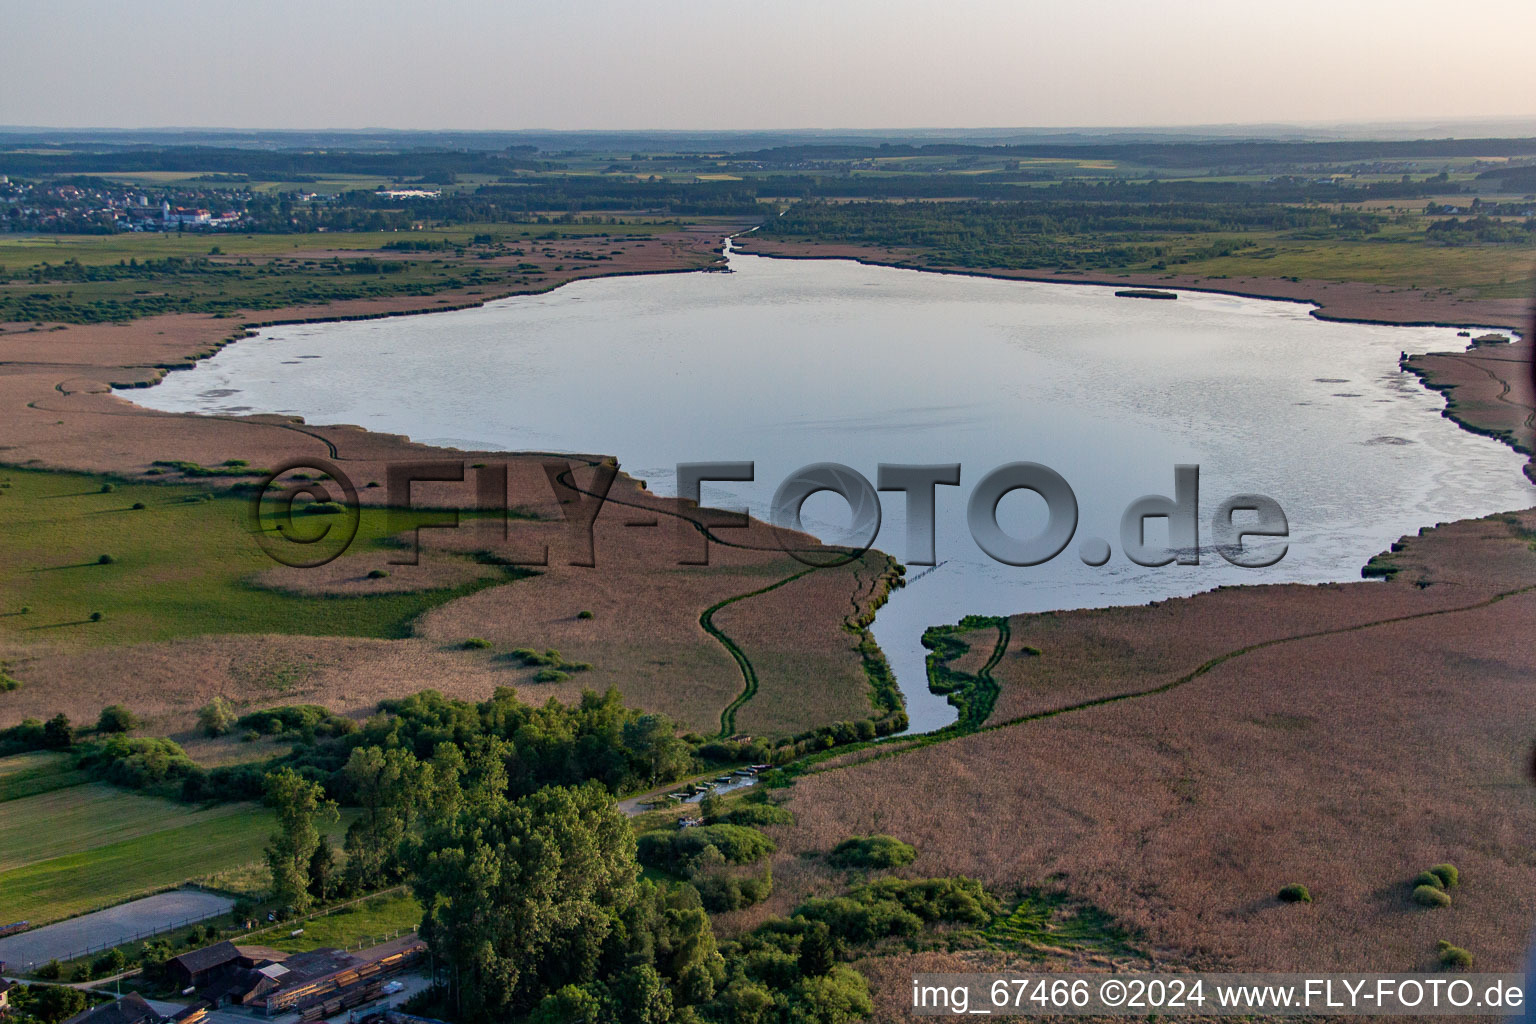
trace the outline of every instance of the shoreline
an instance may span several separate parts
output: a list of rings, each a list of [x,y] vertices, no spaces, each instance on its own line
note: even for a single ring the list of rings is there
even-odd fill
[[[906,692],[906,703],[910,712],[914,702],[912,694],[921,692],[925,688],[923,683],[915,681],[920,677],[915,673],[910,673],[914,681],[908,686],[903,687]],[[723,248],[728,253],[735,249],[735,243],[739,243],[740,236],[733,236],[726,239]],[[1506,443],[1510,443],[1509,439],[1489,431],[1471,430],[1470,432],[1482,434]],[[1088,281],[1081,281],[1063,282],[1057,281],[1057,283],[1092,284],[1098,286],[1114,286],[1111,282]],[[1316,307],[1316,302],[1312,300],[1291,298],[1279,300],[1294,303],[1303,303]],[[825,257],[809,255],[798,257],[789,258],[814,259],[825,258],[838,259],[842,257]],[[1276,301],[1260,295],[1244,296],[1259,301]],[[1349,322],[1343,318],[1323,318],[1329,322]],[[1065,606],[1056,610],[1066,612],[1076,608]],[[922,268],[899,268],[903,269],[913,269],[919,272],[935,272],[933,271],[926,271]],[[740,251],[741,255],[761,255],[747,251]],[[1363,566],[1363,561],[1361,566],[1350,566],[1352,572],[1356,571]],[[1213,290],[1205,289],[1195,289],[1204,293],[1213,293]],[[512,453],[519,455],[527,455],[531,453],[519,451]],[[1493,346],[1490,350],[1494,349],[1501,350],[1507,346]],[[1049,281],[1041,282],[1032,280],[1027,283],[1054,283]],[[865,265],[881,265],[879,264],[871,264],[866,261],[855,261],[861,262]],[[916,731],[902,735],[920,735]],[[993,276],[991,275],[972,275],[968,274],[963,276]],[[313,318],[309,321],[288,321],[291,322],[313,322]],[[1014,279],[1004,277],[998,279],[1007,280]],[[1404,326],[1396,324],[1388,324],[1392,326]],[[932,728],[942,728],[945,726],[935,726]],[[1439,390],[1434,387],[1429,390]],[[1345,582],[1343,579],[1338,582]],[[354,317],[348,319],[358,319]],[[1421,525],[1431,525],[1425,523]]]
[[[1357,282],[1246,278],[1230,280],[1264,283],[1260,289],[1211,282],[1225,280],[1174,275],[1131,274],[1110,278],[1053,271],[937,267],[897,256],[894,250],[862,246],[770,241],[764,250],[762,237],[744,233],[742,254],[784,260],[843,259],[869,266],[996,280],[1122,288],[1131,286],[1311,305],[1310,316],[1322,322],[1385,326],[1504,331],[1511,336],[1509,344],[1467,347],[1464,351],[1432,352],[1400,359],[1400,368],[1416,377],[1421,386],[1441,394],[1446,403],[1440,414],[1468,432],[1496,440],[1528,458],[1523,473],[1536,485],[1536,396],[1531,395],[1528,375],[1522,369],[1533,360],[1532,311],[1522,300],[1457,300],[1479,311],[1476,317],[1437,316],[1429,318],[1387,315],[1385,309],[1397,308],[1415,294],[1424,302],[1431,294],[1414,289],[1389,289]],[[1383,310],[1330,311],[1330,303],[1383,306]],[[1517,372],[1500,373],[1488,363],[1504,363]],[[887,259],[869,255],[871,251],[885,252]],[[1335,289],[1342,293],[1331,296],[1320,294]]]
[[[1314,306],[1310,314],[1321,321],[1386,326],[1503,330],[1522,340],[1530,328],[1530,313],[1520,300],[1456,300],[1476,304],[1484,313],[1476,318],[1441,316],[1427,319],[1400,316],[1329,312],[1329,300],[1342,297],[1316,294],[1333,288],[1372,289],[1378,294],[1399,296],[1431,294],[1415,289],[1391,289],[1359,282],[1333,282],[1313,279],[1213,278],[1163,274],[1135,273],[1106,277],[1067,271],[944,267],[902,257],[893,250],[856,245],[769,241],[767,250],[761,237],[742,236],[750,247],[741,249],[741,254],[774,259],[797,260],[840,259],[867,265],[928,273],[991,279],[1121,288],[1129,287],[1204,293]],[[1227,280],[1265,284],[1259,288],[1213,283]],[[884,252],[889,258],[871,257],[870,252]]]
[[[0,335],[0,342],[18,337],[41,339],[63,338],[70,332],[89,338],[124,334],[134,356],[157,347],[163,321],[173,321],[198,335],[194,353],[178,359],[125,359],[115,364],[129,382],[103,385],[82,374],[57,379],[66,370],[108,370],[108,366],[51,361],[38,366],[36,373],[16,374],[17,362],[0,359],[0,400],[10,396],[8,387],[19,376],[29,379],[31,398],[23,410],[79,415],[97,427],[81,439],[95,454],[80,461],[52,449],[55,458],[15,459],[12,452],[38,450],[25,444],[0,446],[0,460],[17,465],[114,474],[147,481],[188,482],[173,474],[145,477],[146,461],[132,466],[135,444],[161,443],[180,459],[212,465],[232,455],[243,456],[252,466],[280,460],[280,456],[314,455],[316,440],[351,470],[381,472],[388,461],[451,454],[466,461],[480,454],[512,462],[519,477],[539,473],[538,461],[546,452],[475,452],[423,444],[401,435],[383,434],[344,424],[310,425],[298,417],[269,414],[217,415],[160,412],[138,405],[116,391],[149,387],[177,369],[189,369],[233,342],[252,338],[258,330],[282,325],[368,320],[474,308],[522,294],[545,294],[571,281],[655,273],[698,273],[721,264],[741,234],[721,243],[721,234],[713,232],[704,265],[619,270],[579,275],[541,286],[485,296],[449,296],[399,300],[362,300],[325,307],[293,307],[266,318],[242,318],[233,332],[227,318],[187,313],[136,321],[126,325],[83,325]],[[1489,388],[1502,387],[1506,401],[1498,405],[1536,417],[1536,407],[1507,402],[1512,376],[1471,361],[1505,355],[1531,341],[1523,336],[1517,344],[1415,358],[1435,361],[1427,372],[1404,365],[1425,387],[1442,392],[1448,404],[1442,413],[1463,428],[1520,448],[1515,438],[1478,425],[1484,403],[1475,401],[1480,379]],[[1050,283],[1124,285],[1126,281],[1076,280],[1057,275],[1029,275],[918,267],[858,258],[860,263],[920,271]],[[1321,309],[1315,298],[1240,292],[1233,288],[1172,287],[1274,301],[1302,302]],[[631,496],[643,504],[683,511],[675,501],[634,489]],[[742,254],[795,259],[855,258],[833,253],[790,255],[738,249]],[[1336,322],[1370,322],[1396,326],[1414,326],[1401,321],[1318,316]],[[146,427],[149,437],[125,438],[120,427],[126,422]],[[107,465],[99,462],[104,438],[130,447],[108,453]],[[383,504],[383,490],[361,492],[366,504]],[[186,457],[188,447],[193,453],[213,449],[216,456]],[[39,397],[41,378],[49,378],[46,401]],[[158,441],[161,426],[170,427],[175,434]],[[621,471],[627,492],[636,483]],[[1460,410],[1453,391],[1464,388]],[[101,416],[112,416],[111,427],[103,429]],[[1435,320],[1432,326],[1458,326]],[[1518,360],[1501,359],[1512,367]],[[926,687],[926,678],[913,684]]]

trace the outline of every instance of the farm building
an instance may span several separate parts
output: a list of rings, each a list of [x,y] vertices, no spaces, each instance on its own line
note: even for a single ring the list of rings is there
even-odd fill
[[[354,955],[327,947],[291,955],[263,947],[236,947],[228,941],[175,959],[189,961],[176,967],[181,976],[201,979],[195,984],[200,1001],[208,1006],[244,1006],[271,1016],[297,1009],[305,1019],[329,1014],[376,998],[386,977],[416,963],[426,948],[413,934]]]
[[[5,1011],[9,1005],[9,994],[12,989],[16,988],[18,983],[0,978],[0,1012]]]
[[[151,1007],[143,997],[136,993],[132,993],[112,1003],[106,1004],[87,1010],[67,1019],[63,1024],[148,1024],[159,1020],[161,1015]]]
[[[210,946],[185,953],[171,959],[166,967],[179,986],[201,988],[216,980],[236,964],[240,957],[238,948],[230,941],[223,941]]]
[[[377,997],[385,977],[418,963],[425,951],[425,944],[413,934],[350,956],[330,948],[290,957],[280,965],[288,970],[278,980],[278,988],[266,996],[263,1007],[269,1016],[297,1009],[304,1020],[328,1016]]]

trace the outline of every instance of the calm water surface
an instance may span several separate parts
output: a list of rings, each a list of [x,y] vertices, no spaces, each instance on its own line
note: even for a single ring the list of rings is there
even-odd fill
[[[809,462],[844,462],[874,481],[878,463],[962,463],[961,487],[938,487],[937,569],[918,577],[881,611],[873,628],[906,694],[914,730],[933,729],[953,719],[952,708],[925,689],[921,632],[962,616],[1139,603],[1234,583],[1354,581],[1368,557],[1422,525],[1530,506],[1534,498],[1517,453],[1441,418],[1442,400],[1397,368],[1399,353],[1464,348],[1452,330],[1327,324],[1310,317],[1304,305],[1184,292],[1175,303],[1114,298],[1111,289],[935,275],[835,261],[782,261],[735,255],[733,272],[593,280],[469,310],[416,317],[272,328],[132,397],[153,409],[210,413],[292,412],[314,423],[353,423],[435,444],[484,449],[607,452],[659,494],[671,494],[678,461],[754,460],[756,483],[705,485],[706,504],[749,507],[762,516],[779,481]],[[1228,494],[1257,491],[1275,498],[1288,514],[1291,536],[1287,556],[1268,570],[1238,569],[1206,550],[1199,566],[1142,568],[1119,551],[1119,515],[1138,495],[1172,494],[1175,463],[1201,466],[1202,543],[1208,542],[1209,515]],[[1048,565],[1017,569],[992,562],[973,544],[964,521],[969,490],[987,471],[1012,460],[1042,462],[1069,480],[1081,509],[1076,539]],[[1044,525],[1044,502],[1016,491],[998,509],[1002,526],[1024,537]],[[818,494],[805,507],[807,527],[837,541],[849,518],[840,498]],[[878,546],[900,558],[907,556],[903,498],[889,492]],[[1078,541],[1107,538],[1116,550],[1108,565],[1091,569],[1077,558]]]

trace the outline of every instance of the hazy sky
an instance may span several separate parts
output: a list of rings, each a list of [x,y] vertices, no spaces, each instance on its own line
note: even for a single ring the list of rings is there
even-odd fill
[[[1536,115],[1536,0],[1278,0],[1013,0],[762,0],[536,0],[430,0],[345,3],[332,0],[3,0],[4,59],[0,61],[0,124],[84,127],[435,128],[455,129],[830,128],[1159,125],[1382,120]]]

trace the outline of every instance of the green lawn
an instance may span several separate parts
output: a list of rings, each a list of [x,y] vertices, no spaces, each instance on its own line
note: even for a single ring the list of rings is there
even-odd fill
[[[281,930],[258,937],[253,941],[289,952],[300,952],[324,947],[345,948],[385,941],[397,931],[415,930],[421,919],[421,907],[409,893],[403,893],[375,898],[302,923],[303,934],[294,938]]]
[[[246,581],[255,574],[275,566],[247,530],[247,499],[223,494],[210,501],[193,500],[204,493],[194,486],[119,483],[111,493],[102,493],[105,477],[11,469],[0,471],[0,507],[8,527],[0,536],[0,636],[70,645],[124,644],[198,634],[255,633],[397,637],[408,635],[410,622],[426,609],[513,577],[502,572],[456,587],[421,593],[349,597],[317,597],[258,589]],[[386,515],[382,510],[364,509],[351,553],[381,548],[386,537]],[[93,611],[102,613],[101,621],[89,621]],[[100,565],[102,554],[114,560]]]

